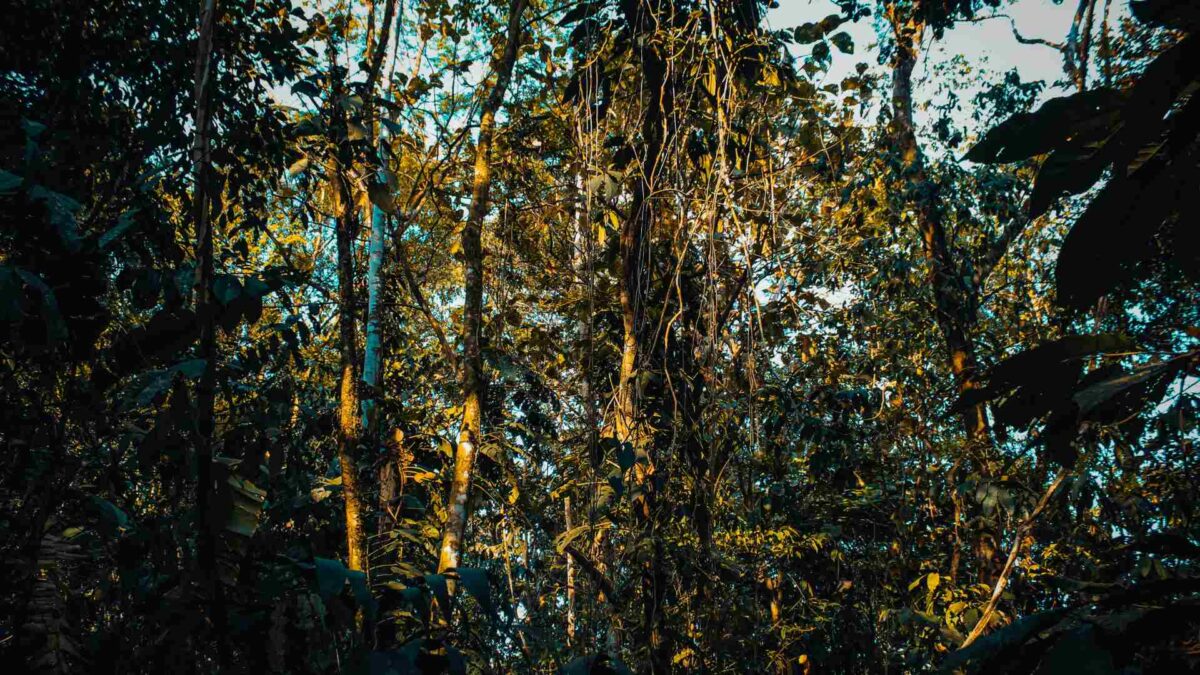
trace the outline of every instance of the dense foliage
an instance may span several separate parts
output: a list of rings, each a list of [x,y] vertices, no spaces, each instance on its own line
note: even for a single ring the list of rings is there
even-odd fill
[[[961,23],[1005,19],[1006,0],[836,0],[823,20],[775,27],[762,0],[192,0],[17,0],[0,23],[0,546],[0,657],[30,672],[158,673],[1181,672],[1200,668],[1200,394],[1200,3],[1190,0],[1081,1],[1063,43],[1015,36],[1015,45],[1063,62],[1062,81],[1044,82],[929,53]],[[856,45],[849,28],[867,24],[877,40]]]

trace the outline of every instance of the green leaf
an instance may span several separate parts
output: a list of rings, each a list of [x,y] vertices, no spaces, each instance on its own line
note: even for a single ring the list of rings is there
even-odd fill
[[[1065,675],[1073,673],[1086,673],[1094,675],[1105,675],[1119,672],[1114,664],[1111,652],[1107,648],[1106,641],[1097,639],[1099,635],[1095,625],[1085,625],[1080,628],[1073,630],[1057,642],[1043,660],[1038,672],[1050,675]]]
[[[587,0],[580,3],[560,19],[558,23],[560,27],[581,21],[594,15],[604,4],[603,0]]]
[[[105,249],[136,224],[134,217],[140,209],[134,208],[124,212],[119,216],[116,224],[101,236],[98,240],[98,245],[100,249]]]
[[[294,131],[297,137],[302,138],[320,136],[324,134],[324,126],[320,119],[315,117],[311,117],[300,120],[295,126]]]
[[[235,276],[228,274],[219,274],[213,281],[213,294],[220,304],[227,306],[234,302],[242,293],[242,284]]]
[[[447,669],[450,675],[466,675],[467,672],[466,661],[461,651],[456,648],[452,645],[446,645],[447,662]]]
[[[965,156],[967,160],[979,163],[1008,163],[1043,154],[1070,143],[1078,144],[1102,140],[1110,134],[1112,125],[1118,120],[1125,96],[1113,89],[1102,88],[1049,100],[1035,111],[1028,113],[1017,113],[988,132]]]
[[[30,189],[29,195],[32,200],[42,202],[46,207],[51,224],[55,226],[64,245],[70,252],[79,249],[79,241],[77,215],[82,207],[78,201],[64,194],[47,189],[39,185]]]
[[[849,34],[843,31],[832,35],[829,39],[837,48],[837,49],[844,54],[854,54],[854,45],[853,40]]]
[[[126,529],[129,523],[129,517],[124,511],[107,500],[101,497],[93,495],[89,499],[94,508],[96,508],[103,522],[118,531]]]
[[[451,621],[451,609],[449,592],[446,575],[441,574],[429,574],[424,576],[425,583],[433,592],[434,597],[447,622]]]
[[[45,124],[25,118],[21,118],[20,124],[27,137],[31,139],[35,139],[41,135],[47,128]]]
[[[987,672],[987,665],[991,660],[1002,661],[1005,654],[1012,650],[1017,649],[1030,638],[1052,626],[1066,615],[1067,609],[1058,609],[1031,615],[1020,619],[1003,628],[981,638],[972,644],[949,655],[943,663],[940,672],[948,674],[960,672],[969,668],[971,672]]]
[[[1172,28],[1177,30],[1192,31],[1200,27],[1200,7],[1197,3],[1177,0],[1131,0],[1130,5],[1131,12],[1136,19],[1142,22]]]
[[[827,64],[831,58],[831,51],[828,43],[823,41],[814,45],[812,51],[812,57],[818,62],[822,64]]]
[[[225,523],[225,529],[230,532],[248,538],[253,536],[258,527],[266,496],[266,492],[249,481],[233,473],[227,477],[227,484],[231,489],[232,507]]]
[[[635,464],[637,457],[632,445],[628,443],[622,443],[618,451],[616,459],[618,464],[623,472],[630,470]]]
[[[810,44],[821,40],[827,35],[843,23],[844,19],[839,15],[833,14],[826,17],[821,22],[808,22],[796,28],[793,32],[793,37],[799,44]]]
[[[60,311],[55,293],[40,276],[21,268],[15,268],[16,273],[29,286],[38,292],[41,298],[41,314],[46,327],[47,342],[51,345],[65,341],[68,336],[67,327]]]
[[[350,583],[351,589],[357,603],[361,607],[368,618],[374,619],[378,608],[378,604],[371,594],[368,584],[366,574],[360,571],[351,570],[347,570],[347,578]]]
[[[19,188],[23,181],[22,177],[7,171],[0,170],[0,194],[8,194],[14,192]]]
[[[1046,342],[1001,361],[988,372],[987,379],[990,388],[1019,386],[1029,382],[1035,382],[1045,375],[1045,371],[1067,361],[1077,360],[1098,353],[1129,350],[1137,345],[1125,335],[1114,333],[1075,335]]]
[[[572,542],[591,529],[591,525],[583,524],[572,528],[562,533],[556,537],[555,543],[556,551],[561,555]]]
[[[21,281],[16,269],[8,265],[0,265],[0,321],[13,322],[19,321],[22,315],[21,306]]]
[[[321,92],[316,84],[307,80],[302,80],[292,85],[292,92],[297,95],[307,96],[311,98],[320,98]]]
[[[315,557],[314,562],[318,593],[323,600],[328,600],[341,592],[345,585],[349,571],[340,561],[325,558]]]
[[[484,611],[490,615],[495,615],[496,609],[492,599],[489,578],[485,570],[477,568],[458,568],[456,571],[463,586],[476,600]]]
[[[1136,368],[1132,372],[1098,382],[1074,394],[1073,398],[1078,406],[1080,417],[1087,418],[1112,399],[1131,389],[1164,377],[1170,378],[1177,374],[1187,362],[1187,356],[1160,363],[1148,364]]]

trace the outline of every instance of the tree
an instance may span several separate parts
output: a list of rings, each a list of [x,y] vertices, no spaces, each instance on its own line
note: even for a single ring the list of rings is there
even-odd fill
[[[468,503],[473,466],[483,435],[482,425],[487,395],[480,342],[482,329],[483,263],[482,234],[483,222],[488,212],[491,183],[491,157],[495,120],[509,85],[520,46],[526,3],[522,0],[513,0],[509,12],[503,50],[494,63],[495,80],[481,105],[470,204],[462,233],[462,253],[464,264],[464,301],[462,337],[464,347],[461,367],[463,416],[456,451],[450,492],[447,500],[448,514],[439,551],[438,572],[453,570],[458,567],[468,518]]]

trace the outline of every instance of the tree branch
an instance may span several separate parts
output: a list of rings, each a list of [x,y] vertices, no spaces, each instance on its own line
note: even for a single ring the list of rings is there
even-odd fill
[[[977,264],[973,280],[976,287],[980,288],[988,279],[996,266],[1004,257],[1013,243],[1024,231],[1031,221],[1023,217],[1016,217],[1008,223],[1000,234],[990,245]]]
[[[1023,540],[1028,533],[1037,517],[1045,508],[1048,504],[1050,499],[1064,480],[1068,472],[1064,468],[1047,489],[1032,512],[1019,524],[1014,536],[1014,540],[1004,567],[996,582],[990,598],[980,618],[959,648],[965,648],[974,642],[983,632],[989,624],[1015,565]]]
[[[564,548],[564,553],[567,554],[579,564],[597,586],[614,612],[619,608],[620,604],[616,596],[615,590],[611,583],[595,563],[575,546],[570,545]]]
[[[400,263],[402,274],[406,285],[422,314],[428,322],[438,341],[444,357],[457,373],[459,367],[458,358],[450,344],[441,323],[432,313],[409,264],[408,257],[402,249],[402,244],[397,236],[398,259]]]
[[[1056,50],[1062,52],[1066,49],[1066,45],[1062,43],[1058,43],[1040,38],[1028,38],[1024,36],[1019,32],[1015,21],[1011,16],[1003,14],[995,14],[966,19],[962,21],[969,23],[978,23],[986,20],[995,19],[1006,19],[1010,24],[1013,36],[1016,41],[1022,44],[1029,45],[1042,45]]]

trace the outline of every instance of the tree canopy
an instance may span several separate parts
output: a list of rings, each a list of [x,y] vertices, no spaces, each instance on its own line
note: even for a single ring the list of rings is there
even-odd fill
[[[29,673],[1078,673],[1188,672],[1200,668],[1200,229],[1200,4],[1194,0],[1072,0],[1068,34],[1033,38],[1008,13],[1014,0],[824,0],[806,5],[811,21],[782,26],[766,0],[16,0],[0,25],[0,481],[0,657]],[[1013,44],[1063,66],[1051,82],[942,50],[963,24],[1010,22]]]

